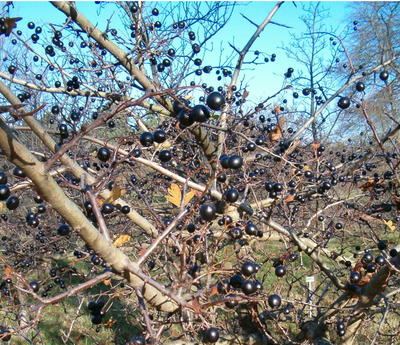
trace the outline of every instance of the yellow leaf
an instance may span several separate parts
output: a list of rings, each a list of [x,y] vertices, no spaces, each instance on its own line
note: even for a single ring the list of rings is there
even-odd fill
[[[389,228],[389,230],[393,232],[394,231],[396,230],[396,227],[394,226],[392,221],[390,220],[388,221],[384,221],[385,225]]]
[[[105,202],[101,199],[97,197],[96,196],[96,201],[99,207],[101,207]]]
[[[115,201],[126,194],[126,190],[120,188],[118,185],[114,184],[112,188],[111,193],[109,197],[105,199],[104,203],[111,203]]]
[[[131,238],[131,236],[129,235],[123,235],[119,236],[114,242],[114,245],[118,247],[119,247],[123,245],[128,242]]]
[[[178,207],[180,207],[181,206],[182,194],[180,187],[176,184],[171,184],[170,188],[168,190],[169,195],[166,196],[166,199],[173,204]],[[187,192],[186,191],[185,197],[183,202],[184,206],[186,206],[194,196],[196,194],[191,190]]]
[[[111,279],[108,279],[103,281],[104,285],[109,286],[111,286]]]
[[[184,206],[186,206],[194,196],[195,195],[194,191],[191,190],[185,194],[184,202]]]
[[[171,184],[170,188],[168,190],[169,195],[166,196],[166,199],[176,206],[178,206],[179,208],[181,201],[181,191],[178,185],[176,184]]]
[[[165,149],[169,149],[172,145],[170,141],[167,140],[162,143],[158,144],[157,149],[160,150]]]

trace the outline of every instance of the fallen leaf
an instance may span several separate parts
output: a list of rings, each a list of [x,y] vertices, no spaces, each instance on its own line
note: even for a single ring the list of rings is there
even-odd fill
[[[393,224],[392,220],[387,220],[389,221],[384,221],[384,224],[388,227],[390,231],[394,232],[396,229],[396,228]]]
[[[176,184],[171,184],[170,188],[168,188],[168,193],[170,194],[166,196],[166,199],[170,202],[179,207],[180,206],[181,198],[181,191],[178,185]]]
[[[177,337],[181,336],[181,334],[180,330],[177,329],[177,327],[172,327],[170,331],[171,332],[171,336],[173,337]]]
[[[374,217],[368,215],[364,213],[360,213],[360,217],[359,218],[364,221],[368,223],[381,223],[381,221]]]
[[[14,272],[13,268],[12,268],[8,266],[4,268],[5,277],[6,279],[14,277],[13,276],[13,272]]]
[[[214,285],[211,290],[210,294],[210,298],[211,297],[215,295],[218,294],[218,285]]]
[[[166,196],[166,199],[173,204],[178,207],[182,206],[181,205],[182,197],[182,193],[180,187],[176,184],[171,184],[170,188],[168,190],[169,195]],[[196,194],[191,190],[187,192],[186,193],[183,201],[183,205],[186,206],[194,196]]]
[[[103,281],[104,285],[109,286],[111,286],[111,279],[108,279]]]
[[[363,268],[363,264],[361,260],[358,260],[355,265],[353,269],[353,271],[355,271],[361,274],[362,274]]]
[[[187,191],[184,198],[184,203],[183,201],[184,206],[186,206],[194,196],[195,194],[191,189],[188,193]]]
[[[126,194],[126,190],[119,187],[118,185],[114,184],[112,188],[110,196],[105,199],[104,203],[112,203],[118,199]]]
[[[139,258],[140,257],[147,251],[147,248],[141,248],[137,254]]]
[[[108,319],[104,325],[105,328],[110,328],[116,323],[116,319],[115,321],[111,316],[110,319]]]
[[[360,185],[360,189],[365,192],[366,191],[370,191],[374,189],[376,184],[378,183],[379,184],[383,182],[383,180],[379,180],[377,181],[373,178],[369,178],[364,184]]]
[[[291,194],[287,196],[284,200],[285,203],[289,203],[295,200],[295,195],[293,194]]]
[[[128,242],[131,238],[131,236],[129,235],[121,235],[114,241],[114,245],[118,247],[122,246],[123,245]]]
[[[157,144],[157,150],[161,150],[168,149],[172,146],[171,142],[168,140],[164,141],[163,143]]]

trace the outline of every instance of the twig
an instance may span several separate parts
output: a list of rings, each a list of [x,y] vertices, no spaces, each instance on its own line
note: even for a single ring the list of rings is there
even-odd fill
[[[236,64],[235,70],[231,80],[230,87],[228,91],[228,96],[229,98],[232,91],[231,86],[236,84],[244,59],[247,53],[255,41],[267,25],[271,22],[272,18],[284,2],[285,1],[277,2],[271,11],[260,25],[258,25],[256,30],[252,36],[244,47],[239,54],[239,58]],[[221,127],[225,127],[222,125],[221,123]]]
[[[31,294],[41,302],[41,303],[33,308],[37,311],[40,310],[45,306],[55,304],[68,297],[75,295],[80,292],[88,289],[107,279],[108,279],[112,276],[112,272],[105,272],[96,277],[91,279],[72,288],[67,291],[53,297],[45,299],[34,293],[31,287],[29,290],[16,286],[17,289],[23,292]]]
[[[146,250],[144,254],[137,260],[136,259],[136,264],[141,265],[146,259],[159,245],[171,232],[182,218],[188,213],[188,209],[185,209],[179,213],[164,231]]]
[[[242,66],[246,55],[249,50],[253,44],[260,34],[272,19],[272,18],[284,2],[285,1],[277,2],[273,8],[261,24],[259,25],[254,33],[242,50],[239,52],[239,56],[227,93],[227,98],[230,98],[232,94],[232,86],[236,84]],[[219,157],[222,153],[223,148],[225,140],[225,132],[218,132],[218,142],[217,157]],[[225,128],[226,124],[228,105],[226,105],[223,110],[220,117],[219,122],[219,127]]]
[[[258,24],[257,24],[250,19],[242,13],[241,12],[241,16],[244,18],[257,28],[258,28]]]
[[[106,240],[110,242],[111,240],[109,231],[107,226],[98,206],[96,199],[93,193],[89,190],[87,190],[86,193],[90,201],[92,206],[92,210],[95,215],[98,225],[103,235],[106,239]]]
[[[385,311],[379,324],[378,330],[377,330],[373,339],[370,345],[374,345],[377,339],[377,338],[380,334],[380,332],[386,319],[390,309],[389,310],[389,305],[387,301],[385,299]]]
[[[150,343],[155,337],[154,332],[149,315],[149,314],[144,301],[143,296],[139,288],[135,287],[135,291],[137,295],[139,306],[140,309],[142,313],[144,320],[145,320],[146,328],[150,336]]]
[[[320,268],[328,277],[338,289],[343,290],[345,289],[345,285],[339,281],[339,280],[334,274],[326,265],[326,264],[321,261],[318,255],[315,250],[316,248],[312,249],[305,244],[293,231],[289,231],[279,224],[272,220],[267,220],[267,224],[279,232],[285,235],[290,237],[296,245],[304,251]]]
[[[153,287],[164,295],[168,297],[177,304],[184,307],[194,310],[194,307],[173,293],[163,285],[150,277],[141,271],[138,267],[136,263],[128,262],[126,266],[126,269],[138,277],[143,281],[143,288],[145,292],[145,283]]]
[[[144,95],[137,99],[132,101],[125,101],[117,105],[113,111],[100,117],[87,126],[83,126],[80,132],[73,137],[68,143],[62,146],[60,150],[55,153],[52,158],[47,161],[46,164],[47,170],[56,161],[66,152],[72,147],[76,145],[80,139],[92,130],[97,127],[106,122],[120,112],[128,108],[133,106],[142,105],[144,100],[148,98],[153,97],[159,95],[163,95],[173,91],[174,90],[164,90],[162,91],[145,93]]]
[[[81,309],[84,301],[84,299],[82,299],[76,311],[76,316],[72,321],[67,334],[64,333],[62,329],[61,331],[64,335],[62,341],[63,339],[64,344],[67,343],[73,329],[73,326],[77,320],[79,316],[80,312]]]
[[[0,106],[0,113],[5,113],[10,112],[14,110],[16,110],[25,106],[24,104],[20,104],[16,105],[12,105]]]
[[[291,29],[292,27],[293,29],[293,27],[280,23],[274,21],[270,21],[270,24],[272,24],[283,27]]]

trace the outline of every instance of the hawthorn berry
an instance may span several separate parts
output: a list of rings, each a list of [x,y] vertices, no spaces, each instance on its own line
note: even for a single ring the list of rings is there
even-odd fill
[[[275,294],[271,294],[268,298],[268,305],[272,308],[279,308],[279,307],[281,304],[281,297],[279,295]]]
[[[386,81],[389,77],[389,75],[388,71],[384,70],[385,71],[381,71],[379,75],[379,77],[382,81]]]
[[[154,139],[153,134],[149,132],[143,132],[140,136],[140,142],[143,146],[148,147],[152,146]]]
[[[109,160],[111,156],[111,150],[106,147],[101,147],[99,150],[98,148],[97,157],[100,161],[105,162]]]
[[[221,93],[217,92],[212,92],[207,96],[206,103],[209,108],[216,111],[221,110],[221,109],[225,103],[225,99],[223,95]]]
[[[9,197],[11,192],[10,191],[9,187],[8,186],[3,184],[4,185],[0,185],[0,200],[5,200]]]
[[[68,225],[67,224],[63,224],[58,227],[57,232],[59,235],[64,236],[69,235],[70,231],[70,229]]]
[[[210,329],[206,329],[203,334],[203,341],[207,343],[214,343],[218,341],[219,337],[219,330],[216,328],[208,328]]]
[[[214,205],[210,204],[204,204],[200,206],[200,216],[201,216],[203,220],[210,221],[214,218],[216,213],[216,209]]]
[[[163,150],[159,152],[158,157],[160,160],[160,161],[165,163],[166,162],[170,161],[172,157],[171,151],[167,150]]]
[[[350,108],[349,107],[351,103],[349,98],[347,97],[341,97],[338,102],[337,104],[339,108],[344,109]]]
[[[223,196],[226,201],[233,203],[237,201],[239,197],[239,192],[235,189],[229,189],[224,192]]]

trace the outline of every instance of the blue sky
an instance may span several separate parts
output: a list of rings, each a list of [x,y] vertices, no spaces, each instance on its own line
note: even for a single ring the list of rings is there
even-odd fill
[[[244,72],[248,80],[251,94],[261,98],[272,94],[279,90],[282,85],[283,74],[289,67],[298,68],[296,61],[291,60],[287,57],[285,52],[281,47],[290,43],[291,33],[299,34],[305,29],[300,18],[304,13],[301,6],[303,2],[297,2],[296,8],[291,1],[287,1],[278,11],[272,20],[293,27],[289,29],[269,24],[252,47],[252,51],[257,50],[276,54],[277,58],[275,62],[257,66]],[[249,38],[255,31],[255,27],[243,18],[240,14],[241,12],[256,23],[261,23],[266,16],[273,7],[275,2],[256,1],[258,2],[241,2],[242,5],[238,7],[231,23],[221,32],[219,37],[232,37],[230,42],[234,41],[236,47],[242,48],[247,42]],[[345,26],[351,24],[353,21],[348,19],[348,2],[331,1],[329,2],[323,2],[323,7],[330,11],[330,17],[327,17],[324,24],[328,27],[337,28],[339,32],[343,31]],[[249,57],[255,56],[250,53]]]
[[[291,1],[287,1],[276,14],[273,20],[291,26],[292,30],[273,25],[269,25],[254,44],[248,57],[253,57],[255,49],[270,54],[274,53],[278,56],[275,62],[248,68],[242,73],[246,75],[246,80],[249,84],[249,90],[252,98],[256,101],[277,91],[282,86],[283,74],[290,66],[296,70],[296,62],[288,59],[281,47],[290,42],[290,33],[302,33],[303,27],[299,17],[303,14],[302,7],[302,2],[296,2],[296,8]],[[241,49],[255,30],[254,26],[245,20],[241,15],[241,12],[256,23],[261,23],[276,2],[266,2],[262,1],[250,2],[239,2],[231,21],[215,38],[216,45],[222,43],[229,49],[228,42]],[[14,2],[15,8],[11,11],[11,16],[20,16],[24,19],[17,24],[25,28],[28,21],[34,21],[38,26],[49,22],[61,23],[65,20],[65,16],[59,12],[48,2],[33,1],[31,2]],[[341,2],[323,2],[323,7],[330,11],[330,16],[325,20],[326,27],[339,28],[338,32],[342,32],[345,26],[351,25],[353,19],[348,16],[348,2]],[[91,2],[78,2],[78,8],[90,19],[101,26],[105,25],[105,20],[109,13],[103,18],[98,16],[97,12],[98,6]],[[215,49],[207,54],[209,60],[219,61],[219,49]]]

